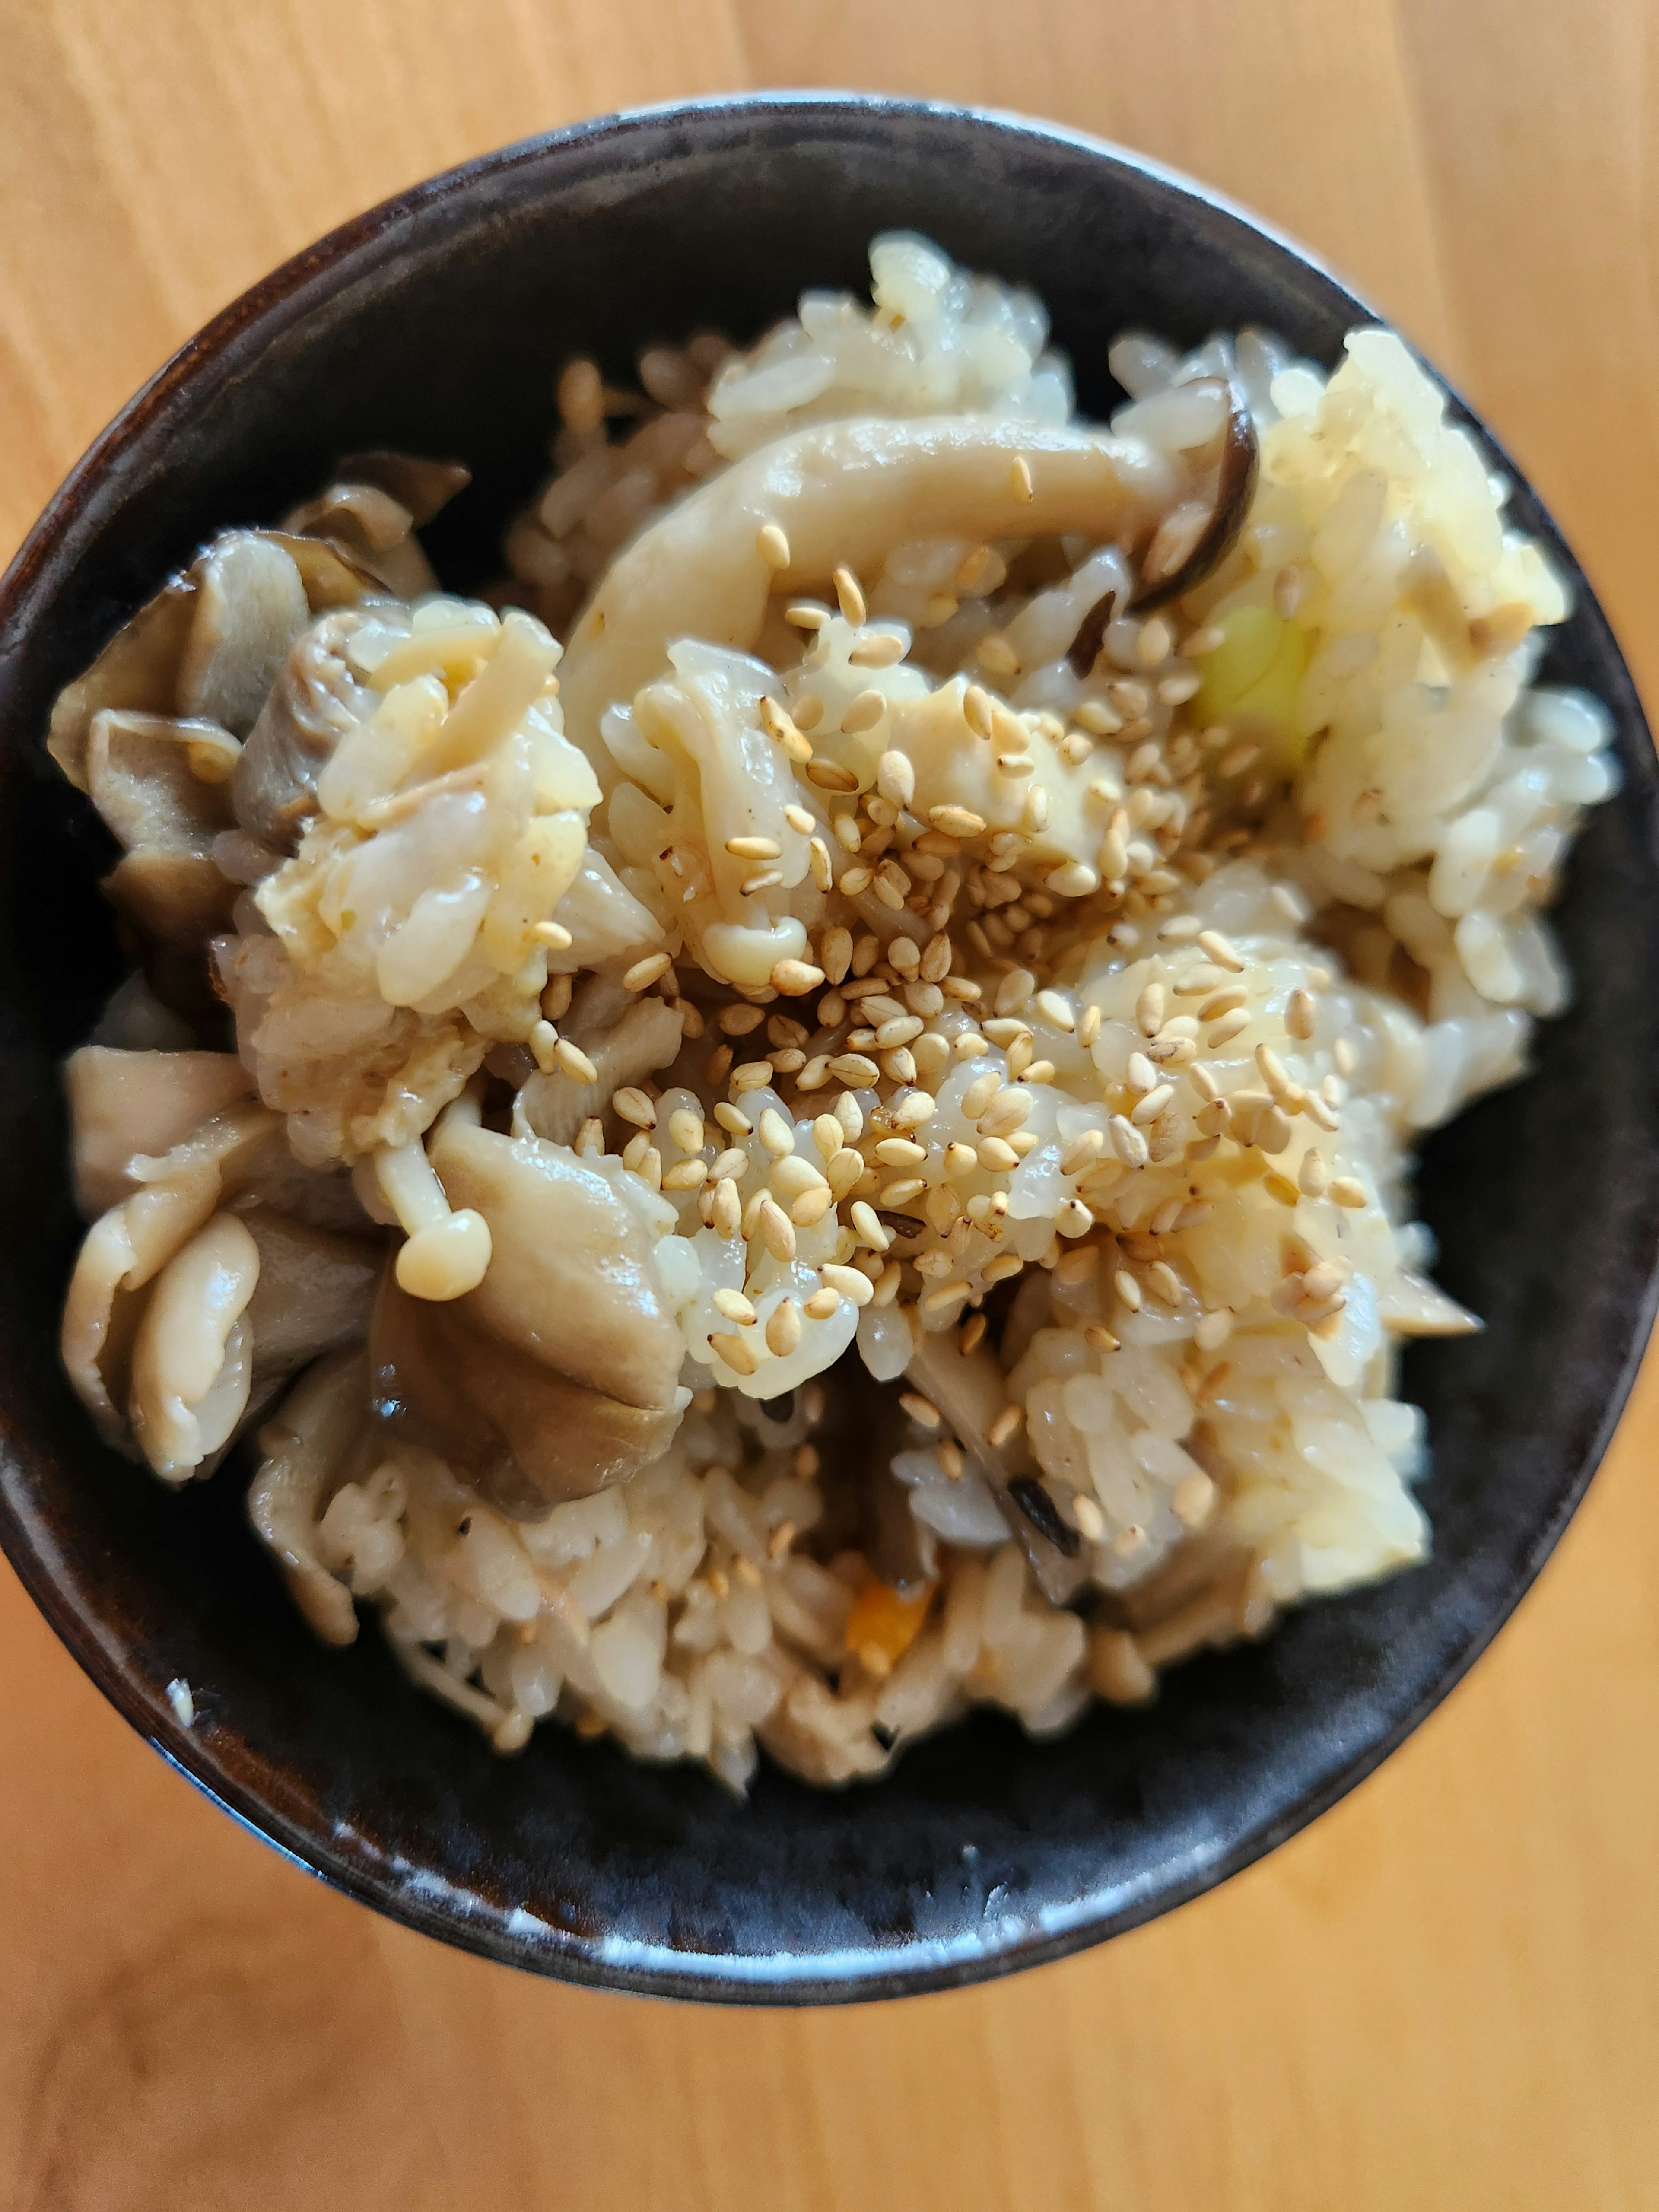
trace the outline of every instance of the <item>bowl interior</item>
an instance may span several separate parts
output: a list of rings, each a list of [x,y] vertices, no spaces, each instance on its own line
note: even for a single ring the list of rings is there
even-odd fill
[[[123,617],[219,525],[270,518],[351,448],[388,444],[466,459],[476,482],[427,538],[441,574],[463,587],[489,575],[504,521],[544,465],[554,373],[577,349],[623,379],[640,345],[712,325],[747,338],[811,285],[861,288],[872,232],[915,227],[967,263],[1030,284],[1048,303],[1088,411],[1109,406],[1108,340],[1131,324],[1192,343],[1216,327],[1261,321],[1328,363],[1364,310],[1325,274],[1215,203],[1093,145],[1026,126],[890,102],[805,100],[713,105],[589,126],[492,158],[360,220],[240,301],[142,397],[54,503],[0,596],[0,1536],[69,1646],[139,1729],[264,1835],[356,1894],[449,1940],[561,1976],[680,1994],[793,2000],[890,1993],[974,1978],[1074,1948],[1181,1901],[1279,1841],[1367,1771],[1454,1682],[1532,1579],[1596,1462],[1646,1334],[1659,1209],[1653,1070],[1659,1062],[1659,937],[1652,752],[1628,675],[1588,589],[1551,649],[1548,674],[1599,691],[1618,718],[1626,786],[1580,841],[1559,920],[1578,1000],[1538,1038],[1536,1073],[1437,1136],[1422,1163],[1423,1209],[1443,1243],[1442,1279],[1488,1322],[1481,1336],[1413,1353],[1406,1384],[1431,1419],[1433,1562],[1380,1588],[1291,1615],[1265,1644],[1180,1668],[1147,1711],[1095,1711],[1062,1741],[1040,1745],[984,1714],[912,1750],[879,1784],[817,1793],[766,1767],[742,1806],[699,1773],[647,1766],[551,1726],[508,1762],[406,1685],[372,1629],[344,1654],[313,1643],[245,1527],[238,1471],[176,1498],[99,1446],[57,1369],[55,1319],[74,1244],[54,1061],[85,1033],[118,967],[111,921],[93,886],[111,850],[100,829],[43,762],[48,704]],[[164,1693],[175,1677],[192,1686],[198,1723],[182,1730]],[[1573,566],[1524,487],[1513,512]]]

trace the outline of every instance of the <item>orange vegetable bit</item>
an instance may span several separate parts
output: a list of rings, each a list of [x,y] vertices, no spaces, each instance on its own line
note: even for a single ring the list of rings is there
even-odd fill
[[[909,1596],[878,1581],[872,1580],[857,1596],[848,1618],[846,1633],[847,1646],[871,1674],[884,1680],[921,1632],[931,1606],[936,1585],[930,1583]]]

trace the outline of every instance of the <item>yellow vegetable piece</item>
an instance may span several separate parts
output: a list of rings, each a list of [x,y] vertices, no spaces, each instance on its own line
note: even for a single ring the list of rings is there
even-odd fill
[[[1282,750],[1298,757],[1304,744],[1297,730],[1297,708],[1308,658],[1307,638],[1301,627],[1265,606],[1249,605],[1234,608],[1220,623],[1224,641],[1200,660],[1204,680],[1193,702],[1193,714],[1200,723],[1259,721],[1275,725]]]
[[[909,1597],[874,1579],[858,1595],[849,1614],[846,1634],[847,1646],[872,1674],[884,1678],[909,1647],[924,1626],[936,1587],[930,1583]]]

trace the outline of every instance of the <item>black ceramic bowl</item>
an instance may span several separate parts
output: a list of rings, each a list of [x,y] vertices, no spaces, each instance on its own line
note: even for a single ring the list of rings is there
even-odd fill
[[[1078,1949],[1204,1891],[1292,1833],[1371,1769],[1455,1684],[1530,1583],[1591,1475],[1624,1398],[1650,1323],[1659,1209],[1659,954],[1655,768],[1638,702],[1606,622],[1538,502],[1520,486],[1513,511],[1575,580],[1579,611],[1553,641],[1548,673],[1598,692],[1617,720],[1625,790],[1592,817],[1574,857],[1559,924],[1579,988],[1575,1012],[1540,1035],[1535,1075],[1468,1114],[1427,1148],[1421,1187],[1449,1290],[1487,1317],[1485,1334],[1413,1354],[1406,1388],[1430,1413],[1434,1560],[1380,1588],[1293,1613],[1265,1644],[1177,1668],[1148,1711],[1096,1711],[1062,1741],[1038,1745],[988,1714],[917,1747],[878,1784],[817,1793],[764,1766],[745,1805],[695,1771],[653,1768],[550,1727],[508,1761],[405,1683],[373,1632],[343,1654],[313,1641],[246,1529],[236,1471],[176,1496],[101,1448],[58,1370],[55,1318],[75,1243],[55,1063],[86,1031],[118,969],[110,918],[93,887],[108,857],[102,830],[44,763],[42,735],[54,692],[216,526],[271,517],[349,450],[382,443],[466,458],[476,482],[428,538],[441,574],[463,587],[489,574],[505,520],[542,465],[554,370],[578,349],[624,377],[639,345],[711,323],[750,337],[811,284],[860,288],[872,233],[915,226],[965,262],[1033,285],[1047,301],[1089,412],[1110,405],[1106,343],[1126,324],[1194,342],[1216,326],[1262,321],[1327,363],[1367,310],[1309,259],[1194,190],[1098,144],[1020,122],[897,102],[817,98],[736,100],[609,119],[507,149],[386,203],[289,264],[218,318],[124,412],[64,484],[0,588],[0,1540],[70,1650],[133,1724],[230,1812],[338,1887],[429,1933],[509,1962],[580,1981],[699,1997],[798,2002],[895,1994],[972,1980]],[[192,1686],[195,1725],[174,1718],[166,1685]]]

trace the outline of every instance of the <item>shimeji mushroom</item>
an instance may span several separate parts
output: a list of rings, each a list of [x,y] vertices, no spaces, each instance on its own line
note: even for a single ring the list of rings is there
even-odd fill
[[[383,1281],[372,1335],[376,1401],[419,1440],[446,1454],[501,1510],[524,1516],[629,1478],[672,1442],[685,1399],[678,1383],[684,1342],[665,1302],[652,1254],[655,1238],[628,1191],[619,1162],[605,1165],[532,1137],[508,1138],[482,1127],[465,1100],[447,1112],[430,1140],[431,1158],[450,1196],[483,1222],[494,1255],[477,1285],[441,1305],[410,1295],[399,1267]]]
[[[828,580],[838,566],[876,567],[899,539],[965,536],[978,539],[1081,532],[1144,548],[1184,488],[1183,471],[1165,454],[1094,431],[960,416],[899,422],[859,420],[823,424],[778,441],[725,471],[671,508],[614,560],[573,635],[562,677],[568,728],[609,787],[617,773],[600,736],[600,716],[661,674],[670,641],[690,636],[751,652],[759,639],[772,592],[801,590]],[[782,528],[791,552],[788,569],[776,570],[757,548],[757,531],[769,520]]]

